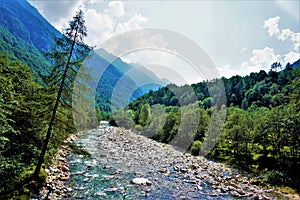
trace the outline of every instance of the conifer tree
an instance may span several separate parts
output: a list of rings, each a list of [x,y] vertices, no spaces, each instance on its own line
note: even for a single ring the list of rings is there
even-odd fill
[[[37,177],[40,171],[41,167],[43,163],[48,144],[56,122],[59,121],[57,117],[59,113],[65,110],[60,108],[70,109],[72,104],[72,95],[74,83],[78,72],[80,68],[83,64],[84,59],[85,59],[93,48],[84,43],[83,39],[87,36],[87,29],[86,29],[83,11],[79,10],[73,18],[73,20],[69,23],[69,27],[63,31],[63,36],[59,38],[57,37],[54,38],[54,45],[52,48],[51,52],[47,54],[47,55],[54,65],[50,74],[45,80],[46,83],[51,86],[55,86],[57,95],[54,106],[52,110],[51,117],[49,122],[45,140],[42,148],[36,168],[34,173],[34,177]]]

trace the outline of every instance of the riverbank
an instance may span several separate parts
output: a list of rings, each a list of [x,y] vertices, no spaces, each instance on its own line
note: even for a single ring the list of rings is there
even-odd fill
[[[69,156],[72,152],[71,153],[71,148],[67,145],[62,145],[58,150],[57,154],[55,158],[53,158],[53,162],[51,166],[47,167],[45,170],[47,174],[46,183],[44,187],[40,189],[40,191],[38,195],[34,195],[31,199],[33,200],[38,199],[49,199],[53,200],[62,199],[70,199],[71,195],[72,188],[68,185],[68,183],[70,179],[70,174],[69,170],[70,170],[67,160],[67,156]],[[70,143],[74,143],[76,139],[78,139],[79,138],[75,135],[71,135],[64,143],[66,144]]]

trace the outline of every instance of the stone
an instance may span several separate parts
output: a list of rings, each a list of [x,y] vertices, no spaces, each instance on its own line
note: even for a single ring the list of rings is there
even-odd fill
[[[235,197],[241,197],[241,195],[236,191],[232,191],[231,194]]]
[[[229,190],[227,188],[223,187],[220,188],[220,189],[222,193],[225,193]]]
[[[62,181],[68,181],[69,180],[69,176],[61,176],[60,179]]]
[[[134,184],[139,185],[152,185],[152,182],[149,180],[145,178],[135,178],[130,181]]]
[[[63,165],[62,168],[63,171],[69,171],[70,170],[69,167],[68,167],[65,165]]]
[[[119,189],[117,188],[111,187],[113,188],[109,188],[105,189],[105,191],[110,192],[115,192]]]
[[[178,179],[175,179],[175,183],[181,183],[182,181]]]
[[[59,157],[58,160],[62,162],[65,162],[65,158],[61,157]]]
[[[82,181],[87,182],[89,181],[89,178],[86,178]]]
[[[180,171],[183,173],[187,173],[188,171],[189,170],[185,168],[181,168]]]
[[[164,173],[166,173],[168,171],[167,168],[161,168],[163,169],[159,170],[159,172]]]
[[[151,191],[151,189],[149,188],[148,189],[147,188],[145,192],[147,193],[150,193]]]
[[[199,165],[197,164],[193,164],[189,167],[194,170],[195,170],[199,168]]]
[[[135,173],[134,171],[135,176],[142,176],[144,174],[141,172],[136,171]]]
[[[55,190],[55,193],[58,195],[62,194],[61,193],[61,191],[59,190]]]
[[[100,158],[106,158],[108,156],[105,154],[100,154]]]

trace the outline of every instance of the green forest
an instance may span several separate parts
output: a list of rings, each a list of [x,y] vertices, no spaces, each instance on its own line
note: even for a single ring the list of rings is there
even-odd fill
[[[230,78],[215,79],[211,82],[205,81],[192,85],[193,90],[188,90],[189,85],[181,86],[170,85],[156,91],[152,91],[131,103],[123,110],[116,112],[111,120],[111,124],[116,124],[128,128],[132,128],[155,140],[166,143],[181,145],[176,136],[180,132],[182,120],[187,121],[188,126],[184,128],[184,136],[192,139],[188,148],[189,153],[198,156],[201,151],[202,145],[211,142],[216,145],[206,157],[231,164],[238,168],[251,173],[262,175],[263,180],[257,180],[258,184],[266,182],[276,185],[286,185],[299,190],[300,180],[300,131],[300,73],[299,62],[295,68],[288,64],[283,70],[281,64],[277,62],[272,65],[269,72],[262,71],[243,77],[237,75]],[[213,98],[209,91],[216,91],[220,83],[225,85],[227,110],[222,109],[217,101],[218,95]],[[226,118],[223,129],[220,125],[223,121],[212,115],[216,112],[226,112]],[[219,137],[215,138],[211,129],[222,129]],[[197,99],[194,101],[194,92]],[[196,131],[191,130],[196,126]],[[213,85],[209,89],[208,85]],[[183,136],[179,139],[184,140]]]

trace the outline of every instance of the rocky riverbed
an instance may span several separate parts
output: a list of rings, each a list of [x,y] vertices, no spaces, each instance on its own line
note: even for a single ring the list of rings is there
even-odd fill
[[[57,159],[58,164],[53,168],[48,169],[50,174],[47,186],[41,193],[44,198],[47,194],[50,199],[164,199],[277,199],[289,199],[270,189],[264,189],[254,184],[254,179],[246,175],[242,175],[236,170],[231,169],[223,164],[211,161],[201,157],[196,157],[176,151],[172,146],[154,141],[136,133],[121,128],[111,127],[107,127],[91,131],[85,136],[76,141],[77,144],[82,146],[93,155],[89,158],[77,155],[70,154],[68,149],[63,147]]]

